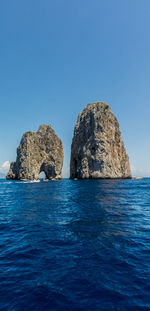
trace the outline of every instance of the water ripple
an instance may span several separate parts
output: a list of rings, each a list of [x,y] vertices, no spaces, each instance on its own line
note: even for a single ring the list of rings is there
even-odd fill
[[[149,263],[150,245],[150,190],[150,179],[136,181],[130,180],[95,180],[75,181],[67,180],[36,183],[29,183],[0,180],[0,273],[1,277],[0,290],[0,311],[24,311],[28,310],[43,311],[67,311],[133,310],[150,310],[149,290],[150,286],[150,267]]]

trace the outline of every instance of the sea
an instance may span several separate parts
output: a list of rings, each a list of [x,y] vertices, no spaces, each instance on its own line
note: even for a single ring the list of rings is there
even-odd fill
[[[65,179],[57,181],[42,181],[38,183],[30,182],[0,180],[0,311],[71,311],[136,310],[150,310],[150,179],[146,178],[141,180],[73,180]]]

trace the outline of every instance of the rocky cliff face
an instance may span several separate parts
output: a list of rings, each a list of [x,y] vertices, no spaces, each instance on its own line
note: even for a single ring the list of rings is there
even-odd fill
[[[8,173],[6,177],[8,179],[20,179],[18,180],[26,179],[31,180],[38,179],[40,172],[44,171],[47,179],[61,179],[62,177],[63,153],[63,149],[61,140],[57,137],[54,131],[50,125],[41,125],[37,132],[28,132],[24,134],[22,138],[19,146],[17,150],[17,157],[16,162],[12,162]]]
[[[101,102],[97,102],[92,104],[88,104],[81,114],[79,114],[77,122],[75,126],[73,139],[71,149],[70,177],[71,179],[78,178],[131,178],[131,173],[130,168],[129,159],[124,146],[122,139],[118,121],[112,112],[108,104]]]

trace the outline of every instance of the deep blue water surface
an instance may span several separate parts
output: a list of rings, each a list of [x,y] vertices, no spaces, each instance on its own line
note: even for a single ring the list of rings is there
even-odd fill
[[[0,180],[0,311],[72,311],[131,310],[150,310],[150,179],[138,180],[95,180],[73,181],[67,180],[35,183],[28,183]]]

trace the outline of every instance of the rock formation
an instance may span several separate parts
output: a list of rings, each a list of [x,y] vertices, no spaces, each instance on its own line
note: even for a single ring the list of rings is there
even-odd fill
[[[16,162],[12,162],[8,173],[6,177],[8,179],[17,179],[21,180],[24,179],[31,180],[35,180],[39,178],[40,172],[44,171],[47,179],[60,179],[62,178],[63,152],[63,148],[61,140],[57,137],[54,131],[50,125],[41,125],[37,132],[28,132],[24,134],[22,138],[19,146],[17,150],[17,157]]]
[[[88,178],[131,178],[131,173],[130,168],[129,159],[124,146],[122,139],[118,121],[112,112],[108,104],[101,102],[97,102],[92,104],[88,104],[85,108],[82,113],[79,114],[77,122],[75,126],[73,139],[71,149],[70,176],[71,179],[77,178],[81,179]]]

